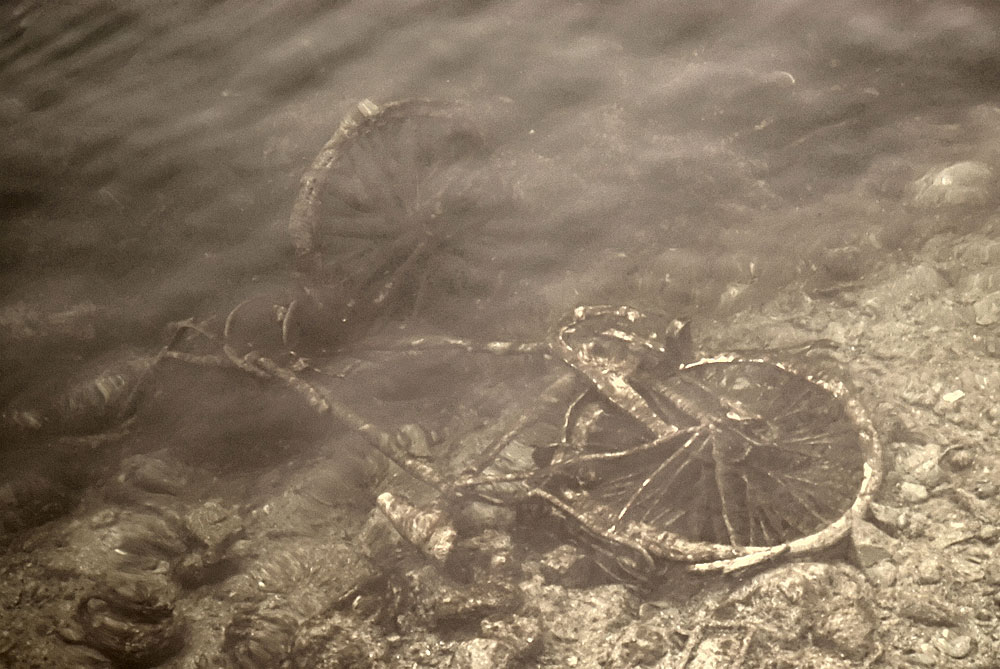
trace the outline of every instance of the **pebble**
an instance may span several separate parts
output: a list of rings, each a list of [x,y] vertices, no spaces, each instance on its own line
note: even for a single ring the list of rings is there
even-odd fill
[[[974,303],[973,308],[976,324],[981,325],[992,325],[1000,321],[1000,291],[996,291],[988,294]]]
[[[917,583],[926,585],[938,583],[943,579],[944,567],[936,558],[928,557],[917,562],[916,577]]]
[[[942,450],[940,445],[933,443],[923,444],[908,443],[900,445],[897,457],[898,468],[907,474],[914,474],[918,471],[926,469],[941,456]]]
[[[964,275],[959,279],[958,286],[960,292],[967,300],[971,296],[980,296],[1000,289],[1000,267],[990,267],[976,272],[972,272]]]
[[[961,617],[957,611],[945,601],[931,595],[926,595],[922,592],[910,591],[900,589],[896,609],[901,617],[909,619],[922,625],[949,628],[957,626]]]
[[[961,242],[950,248],[957,265],[964,268],[980,265],[1000,265],[1000,241],[987,236],[977,235],[970,235]]]
[[[956,402],[960,400],[965,396],[965,392],[960,389],[957,389],[944,394],[941,399],[947,403],[952,403]]]
[[[929,494],[927,488],[923,485],[917,483],[907,482],[903,482],[900,487],[901,498],[906,502],[912,504],[918,504],[924,502],[929,498]]]
[[[993,556],[988,561],[983,564],[984,574],[984,579],[987,584],[993,586],[1000,586],[1000,556]]]
[[[947,402],[940,398],[934,405],[933,408],[934,413],[940,416],[946,416],[951,422],[956,422],[961,419],[956,418],[956,414],[960,414],[961,408],[961,404],[954,402]]]
[[[931,667],[939,667],[937,659],[933,654],[926,652],[916,652],[905,656],[905,660],[908,665],[912,666]]]
[[[889,560],[883,560],[864,570],[866,575],[877,588],[882,589],[891,587],[896,584],[897,579],[898,569],[894,563]]]
[[[974,463],[974,457],[970,450],[966,448],[962,448],[950,452],[947,457],[947,463],[953,470],[958,471],[967,469]]]
[[[957,659],[962,659],[969,656],[973,649],[973,641],[971,637],[967,635],[958,633],[954,633],[950,630],[945,630],[935,643],[936,647],[942,652],[952,658]]]
[[[875,630],[878,618],[874,606],[875,596],[863,574],[847,566],[805,562],[779,566],[770,571],[753,577],[731,594],[716,610],[725,622],[738,621],[740,625],[759,626],[761,643],[773,646],[795,643],[808,636],[816,648],[820,647],[856,662],[869,656],[875,645]],[[711,666],[729,666],[716,662]]]
[[[859,562],[863,568],[868,569],[883,561],[889,560],[898,549],[898,540],[894,539],[874,525],[866,521],[858,519],[852,523],[851,534],[855,549]]]
[[[962,205],[984,203],[989,199],[990,188],[993,184],[993,174],[989,166],[979,161],[962,161],[940,169],[931,170],[914,183],[914,203],[923,208],[934,208],[951,205]]]
[[[987,481],[977,483],[973,491],[975,496],[981,500],[989,499],[996,496],[998,492],[997,484]]]
[[[461,643],[456,650],[449,665],[449,669],[491,669],[495,667],[502,667],[513,666],[516,657],[512,649],[499,640],[493,639],[475,638]]]
[[[994,525],[990,524],[983,524],[976,533],[976,538],[987,544],[994,544],[1000,536],[1000,528],[998,528]]]
[[[947,283],[939,271],[930,265],[920,264],[908,270],[889,287],[891,295],[895,296],[902,302],[915,302],[938,294],[947,287]]]
[[[908,518],[905,513],[901,509],[881,504],[876,502],[873,502],[868,506],[872,516],[877,523],[891,533],[906,529],[908,522]]]

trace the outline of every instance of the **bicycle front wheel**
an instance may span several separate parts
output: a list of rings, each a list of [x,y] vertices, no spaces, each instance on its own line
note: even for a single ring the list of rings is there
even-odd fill
[[[850,517],[864,510],[881,477],[881,455],[875,433],[861,409],[840,384],[812,378],[770,361],[722,356],[690,364],[656,378],[638,379],[634,382],[655,412],[685,422],[674,435],[652,436],[621,410],[594,394],[581,400],[589,406],[575,406],[567,420],[567,441],[573,444],[552,467],[550,491],[592,529],[599,529],[607,538],[633,541],[655,556],[727,568],[727,561],[756,553],[776,553],[775,547],[800,553],[832,544],[847,532]]]

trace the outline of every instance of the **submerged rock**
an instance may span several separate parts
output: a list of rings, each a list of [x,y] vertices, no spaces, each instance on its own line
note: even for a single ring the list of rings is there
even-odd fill
[[[223,649],[232,666],[242,669],[253,669],[257,667],[277,667],[287,660],[291,651],[295,635],[300,621],[296,614],[276,602],[276,605],[259,609],[245,609],[237,613],[226,628]]]
[[[961,659],[965,658],[971,654],[974,648],[974,643],[973,638],[965,634],[957,633],[953,633],[949,630],[945,630],[938,639],[935,645],[944,654],[954,659]]]
[[[873,596],[862,575],[848,566],[819,563],[796,563],[782,566],[759,575],[724,600],[712,616],[714,622],[736,625],[755,630],[749,654],[774,653],[778,647],[794,653],[803,651],[802,639],[811,639],[813,646],[859,662],[874,652],[877,620],[873,605]]]
[[[173,601],[178,593],[163,576],[148,576],[141,578],[130,578],[122,574],[114,574],[109,582],[81,601],[77,610],[77,621],[82,628],[83,642],[126,666],[153,666],[177,653],[183,645],[183,621],[175,614]]]
[[[444,576],[433,566],[425,565],[405,573],[393,584],[403,611],[397,615],[397,621],[403,629],[425,629],[439,633],[446,633],[477,626],[485,618],[506,616],[520,611],[524,605],[524,595],[512,584],[504,581],[488,579],[466,584],[454,582]]]
[[[295,637],[292,654],[292,666],[302,669],[322,669],[340,667],[356,667],[360,669],[379,666],[387,651],[387,644],[379,630],[370,623],[356,616],[343,612],[334,611],[319,615],[301,627]]]
[[[926,501],[929,497],[929,493],[926,487],[921,484],[909,482],[903,482],[900,487],[900,495],[903,501],[910,504],[918,504]]]
[[[476,638],[460,643],[449,665],[450,669],[489,669],[514,666],[518,658],[516,650],[502,641],[497,639]]]
[[[996,291],[988,294],[976,301],[973,305],[976,325],[991,325],[1000,321],[1000,292]]]
[[[934,208],[951,205],[968,205],[985,203],[992,196],[993,172],[989,166],[984,163],[976,161],[962,161],[943,168],[931,170],[913,184],[913,202],[923,208]]]

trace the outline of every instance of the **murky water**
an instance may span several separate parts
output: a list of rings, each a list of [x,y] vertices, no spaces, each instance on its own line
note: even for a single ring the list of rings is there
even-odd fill
[[[0,107],[6,139],[0,147],[3,279],[0,307],[4,401],[42,378],[56,378],[123,345],[148,350],[165,341],[167,323],[186,318],[221,318],[240,300],[292,276],[292,248],[286,228],[301,176],[338,123],[363,98],[384,102],[413,97],[473,102],[499,145],[494,177],[517,203],[461,237],[464,253],[444,266],[451,288],[396,316],[442,333],[537,337],[565,310],[580,303],[623,302],[685,315],[729,313],[755,305],[792,280],[816,286],[854,280],[942,228],[979,226],[996,204],[990,194],[959,207],[920,206],[913,185],[924,173],[962,160],[996,165],[1000,144],[998,12],[991,3],[855,3],[766,2],[736,10],[727,3],[345,2],[218,3],[21,2],[5,6],[0,57]]]
[[[574,303],[614,299],[694,312],[715,307],[722,292],[781,284],[812,269],[828,250],[869,240],[860,261],[866,265],[920,234],[922,213],[909,207],[908,184],[929,169],[959,160],[994,160],[998,144],[996,8],[988,2],[854,3],[766,2],[735,10],[729,3],[399,2],[161,3],[91,2],[22,2],[4,8],[0,77],[6,140],[0,150],[4,218],[2,302],[5,326],[19,313],[62,314],[70,340],[155,341],[168,320],[225,309],[250,282],[288,271],[290,251],[285,229],[299,178],[341,117],[363,97],[382,102],[409,97],[485,100],[503,120],[509,173],[526,207],[489,239],[492,253],[478,270],[504,277],[503,321],[526,310],[505,310],[515,292],[545,318]],[[35,332],[5,334],[19,345]]]
[[[295,286],[294,249],[287,228],[302,176],[339,123],[365,98],[381,103],[411,98],[464,102],[494,146],[483,198],[497,197],[488,220],[452,229],[452,255],[430,254],[419,295],[372,335],[420,332],[493,338],[539,339],[565,311],[579,304],[628,303],[698,319],[739,317],[793,282],[819,293],[859,280],[943,230],[980,230],[995,216],[1000,149],[1000,8],[991,1],[888,2],[769,0],[741,6],[715,0],[626,2],[369,0],[250,2],[121,0],[38,1],[5,3],[0,14],[0,405],[32,388],[39,396],[73,375],[91,379],[130,349],[147,356],[170,339],[171,323],[191,318],[219,332],[229,310],[248,297]],[[159,380],[133,431],[105,459],[45,445],[0,450],[4,509],[34,525],[70,510],[91,482],[114,479],[120,459],[160,450],[234,482],[225,503],[243,504],[242,485],[262,496],[281,494],[284,457],[302,443],[326,443],[328,430],[296,398],[221,370],[172,370]],[[413,358],[382,352],[355,360],[323,359],[329,382],[349,406],[392,427],[411,420],[450,430],[480,427],[546,385],[535,362],[470,362],[454,351]],[[336,506],[372,473],[341,453],[329,487]]]

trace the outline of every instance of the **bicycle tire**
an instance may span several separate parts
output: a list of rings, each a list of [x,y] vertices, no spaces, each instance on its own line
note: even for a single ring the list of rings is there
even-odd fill
[[[701,571],[737,569],[782,553],[804,553],[832,545],[848,532],[851,520],[864,512],[881,479],[881,448],[869,420],[841,383],[809,376],[767,359],[720,355],[632,380],[655,411],[679,427],[674,435],[658,436],[595,391],[583,395],[567,412],[565,444],[549,466],[543,496],[588,530],[588,535],[634,548],[656,560],[681,561]],[[684,398],[685,407],[677,406],[677,398]]]
[[[412,99],[378,105],[365,99],[343,119],[335,133],[323,147],[304,176],[288,225],[299,268],[314,284],[341,283],[367,285],[392,269],[421,238],[431,236],[440,239],[456,232],[449,224],[459,225],[457,219],[475,204],[478,169],[492,149],[475,126],[465,105],[457,103]]]

